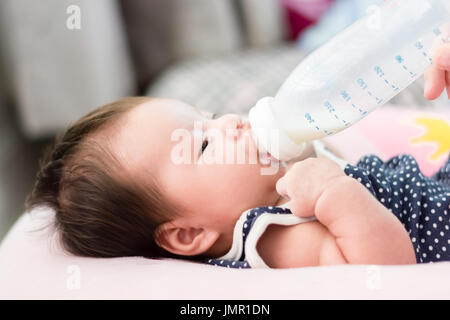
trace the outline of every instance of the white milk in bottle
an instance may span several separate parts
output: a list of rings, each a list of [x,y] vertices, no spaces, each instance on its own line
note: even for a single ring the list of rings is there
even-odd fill
[[[275,96],[262,98],[250,111],[249,118],[253,134],[260,148],[271,153],[276,158],[286,161],[300,155],[306,142],[332,135],[352,125],[380,106],[387,102],[418,78],[433,65],[432,48],[449,41],[450,0],[392,0],[385,2],[370,14],[362,18],[305,58],[288,77]]]

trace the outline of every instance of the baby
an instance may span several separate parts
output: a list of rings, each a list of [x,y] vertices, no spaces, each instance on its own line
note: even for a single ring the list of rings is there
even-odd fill
[[[135,256],[185,258],[231,267],[267,267],[280,268],[340,264],[398,264],[450,260],[450,161],[432,178],[423,177],[412,156],[398,156],[385,163],[375,156],[364,157],[355,167],[333,156],[318,142],[315,153],[322,153],[325,157],[310,158],[294,163],[291,168],[271,157],[266,162],[258,152],[256,161],[209,161],[219,154],[230,160],[238,149],[248,160],[257,148],[249,125],[238,116],[230,114],[218,117],[176,100],[133,97],[113,102],[89,113],[70,127],[46,153],[37,176],[36,184],[26,203],[28,210],[40,205],[49,205],[56,211],[55,224],[65,249],[76,255],[102,257]],[[426,74],[426,96],[433,99],[449,85],[450,50],[449,46],[443,48],[435,67]],[[261,174],[267,168],[275,169],[269,174]]]

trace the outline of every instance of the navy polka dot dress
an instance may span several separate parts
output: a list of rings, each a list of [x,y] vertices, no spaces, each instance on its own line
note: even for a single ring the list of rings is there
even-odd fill
[[[427,177],[422,174],[415,159],[411,156],[407,155],[396,156],[385,162],[376,156],[371,155],[361,158],[356,167],[348,164],[344,171],[347,175],[356,179],[361,183],[387,208],[400,220],[408,232],[415,250],[417,263],[443,261],[450,261],[450,157],[441,169],[431,177]]]
[[[396,156],[385,162],[373,154],[360,159],[356,166],[347,164],[344,169],[345,174],[356,179],[363,185],[388,209],[400,220],[408,232],[415,251],[417,263],[444,261],[450,261],[450,157],[441,169],[431,177],[427,177],[422,174],[415,159],[411,156],[405,155]],[[276,207],[260,207],[245,211],[236,225],[233,243],[233,247],[228,254],[218,259],[206,259],[206,263],[214,265],[232,268],[246,268],[255,267],[247,260],[246,249],[255,255],[255,248],[246,245],[247,239],[252,232],[257,221],[268,214],[290,216],[296,218],[290,224],[312,221],[295,217],[288,208]],[[241,242],[237,246],[236,242]],[[272,222],[277,223],[276,219]]]
[[[267,267],[260,257],[256,250],[256,244],[260,236],[268,225],[272,223],[287,225],[291,225],[316,220],[314,217],[310,218],[299,218],[292,214],[289,208],[273,206],[262,206],[245,211],[236,224],[233,240],[233,245],[229,252],[224,256],[218,259],[208,259],[204,262],[214,265],[231,268]]]

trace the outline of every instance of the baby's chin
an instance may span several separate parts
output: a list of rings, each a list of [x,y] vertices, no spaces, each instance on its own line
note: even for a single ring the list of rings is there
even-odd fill
[[[260,152],[258,156],[258,161],[260,165],[260,170],[261,174],[266,175],[270,175],[281,176],[285,174],[287,169],[287,164],[283,161],[281,161],[274,157],[268,152]]]

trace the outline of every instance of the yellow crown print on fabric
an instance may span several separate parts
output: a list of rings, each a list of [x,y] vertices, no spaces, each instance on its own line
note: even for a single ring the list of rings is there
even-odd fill
[[[430,160],[435,161],[441,157],[445,155],[447,156],[450,150],[450,127],[449,122],[442,118],[423,117],[419,117],[415,119],[415,123],[418,124],[425,129],[425,132],[419,136],[410,139],[411,144],[431,143],[437,146],[437,148],[429,157]]]

